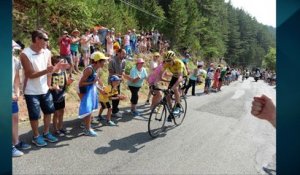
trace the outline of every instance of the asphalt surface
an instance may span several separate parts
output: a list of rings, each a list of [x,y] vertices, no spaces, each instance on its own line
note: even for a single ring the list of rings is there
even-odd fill
[[[147,128],[149,113],[148,106],[140,105],[139,110],[144,115],[133,118],[129,113],[128,109],[124,109],[123,118],[114,119],[118,124],[117,128],[99,124],[96,128],[99,137],[82,136],[82,130],[79,126],[81,120],[74,118],[68,118],[65,125],[70,132],[66,137],[60,137],[59,143],[49,143],[47,147],[39,148],[33,145],[31,149],[24,151],[25,155],[18,158],[13,158],[13,174],[266,174],[262,167],[276,168],[275,158],[276,140],[276,130],[267,121],[259,120],[250,114],[252,98],[265,93],[276,102],[276,90],[274,86],[270,86],[260,80],[256,82],[251,78],[242,82],[237,80],[228,86],[224,86],[221,92],[204,95],[201,90],[196,91],[197,96],[188,96],[187,100],[188,104],[187,116],[181,126],[174,127],[170,124],[169,130],[159,138],[153,139],[148,135]],[[32,133],[28,125],[20,125],[20,138],[31,144]]]

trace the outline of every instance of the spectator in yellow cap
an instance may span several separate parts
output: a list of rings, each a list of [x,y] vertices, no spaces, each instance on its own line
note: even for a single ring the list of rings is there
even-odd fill
[[[98,109],[98,102],[97,85],[95,84],[99,83],[100,85],[100,90],[101,88],[102,83],[100,80],[97,75],[97,70],[105,65],[106,61],[108,58],[102,53],[98,51],[95,51],[91,56],[91,65],[88,66],[84,69],[83,74],[80,80],[79,81],[79,96],[81,100],[79,110],[79,118],[83,119],[85,124],[84,134],[88,136],[97,136],[97,134],[91,127],[91,116],[92,112]]]

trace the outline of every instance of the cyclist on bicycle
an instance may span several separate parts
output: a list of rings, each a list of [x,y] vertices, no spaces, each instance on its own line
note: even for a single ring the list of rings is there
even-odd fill
[[[162,65],[164,70],[168,70],[173,74],[169,84],[168,89],[172,89],[174,91],[175,99],[175,104],[173,112],[174,115],[178,115],[181,111],[180,102],[180,84],[183,80],[183,76],[187,76],[187,71],[183,62],[179,59],[175,57],[175,53],[173,51],[169,51],[164,55],[163,60],[166,63]],[[169,105],[171,104],[171,100],[170,95],[167,100]],[[170,120],[169,117],[168,120]]]

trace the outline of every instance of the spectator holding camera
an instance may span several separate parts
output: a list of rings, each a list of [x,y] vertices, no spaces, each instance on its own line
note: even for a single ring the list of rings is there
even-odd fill
[[[70,48],[72,41],[71,37],[69,36],[67,31],[63,31],[63,35],[60,37],[58,43],[59,41],[60,51],[60,56],[66,60],[70,66],[69,71],[69,76],[71,79],[72,75],[73,67],[73,62],[71,58],[71,50]]]

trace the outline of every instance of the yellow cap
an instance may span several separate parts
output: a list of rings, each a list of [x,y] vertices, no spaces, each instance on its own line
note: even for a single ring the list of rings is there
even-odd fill
[[[91,59],[93,59],[95,61],[103,60],[104,59],[105,60],[109,58],[105,56],[102,52],[97,51],[95,52],[91,55]]]

